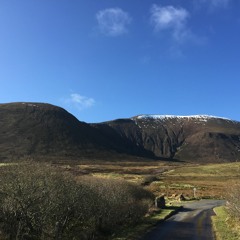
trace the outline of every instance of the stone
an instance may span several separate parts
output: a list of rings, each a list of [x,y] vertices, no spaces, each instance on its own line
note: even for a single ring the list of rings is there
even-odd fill
[[[155,198],[155,207],[160,208],[165,208],[166,204],[164,195],[160,196]]]

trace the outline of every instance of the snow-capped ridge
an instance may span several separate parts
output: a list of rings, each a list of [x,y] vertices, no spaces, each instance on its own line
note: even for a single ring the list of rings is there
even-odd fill
[[[209,115],[191,115],[187,116],[171,115],[159,115],[149,114],[145,114],[143,115],[139,115],[133,118],[134,119],[150,119],[159,120],[176,119],[198,119],[203,121],[204,120],[206,121],[212,119],[221,119],[231,121],[233,120],[227,118],[215,116]]]

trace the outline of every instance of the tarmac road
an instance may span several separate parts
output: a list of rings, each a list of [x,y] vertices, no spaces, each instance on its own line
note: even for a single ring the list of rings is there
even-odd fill
[[[211,216],[215,214],[212,209],[217,206],[224,205],[226,201],[220,200],[202,200],[194,202],[183,204],[183,209],[181,210],[175,215],[171,217],[167,220],[165,222],[161,223],[152,231],[146,234],[141,240],[214,240],[214,235],[212,229],[211,220]]]

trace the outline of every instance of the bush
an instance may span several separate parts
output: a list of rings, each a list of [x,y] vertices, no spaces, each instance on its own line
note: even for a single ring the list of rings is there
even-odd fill
[[[0,180],[1,184],[0,189],[0,230],[4,235],[6,239],[94,239],[100,234],[112,232],[116,229],[119,224],[133,223],[140,219],[147,212],[152,196],[150,193],[136,186],[120,181],[97,179],[90,177],[84,177],[77,183],[71,175],[56,170],[48,165],[38,164],[33,165],[28,164],[5,167],[1,168]]]
[[[86,207],[88,206],[86,200],[91,193],[86,187],[78,184],[68,175],[55,171],[48,167],[39,165],[35,166],[22,165],[24,166],[15,166],[8,169],[1,174],[0,198],[1,210],[0,221],[2,230],[6,235],[8,239],[61,239],[66,237],[70,234],[77,230],[85,229],[88,222],[88,216],[91,219],[90,213]],[[81,199],[82,195],[86,197]]]
[[[154,198],[153,194],[136,185],[131,184],[125,181],[117,180],[102,179],[96,178],[84,177],[81,183],[98,195],[97,210],[97,214],[101,220],[100,230],[104,232],[108,232],[115,228],[118,225],[127,224],[131,223],[131,224],[135,223],[145,215],[152,204]]]
[[[152,182],[157,181],[158,181],[158,178],[156,176],[152,175],[147,175],[149,176],[145,176],[142,181],[141,184],[141,185],[146,186],[151,184]]]
[[[240,183],[233,183],[227,190],[227,208],[230,215],[235,218],[239,220],[240,220]]]

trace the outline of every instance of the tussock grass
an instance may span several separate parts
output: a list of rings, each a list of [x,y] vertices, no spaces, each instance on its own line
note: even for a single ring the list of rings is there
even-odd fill
[[[142,184],[148,176],[158,179],[157,181],[149,182],[146,187],[156,195],[163,194],[170,196],[173,194],[180,194],[182,193],[189,198],[193,198],[193,189],[197,188],[197,197],[202,198],[206,197],[219,198],[224,198],[225,190],[232,180],[240,181],[240,163],[236,162],[232,163],[214,164],[201,165],[199,164],[182,163],[156,162],[126,162],[99,162],[93,163],[87,162],[75,165],[75,169],[80,172],[102,178],[113,179],[122,179],[139,184]]]
[[[226,190],[230,186],[232,181],[240,182],[240,162],[235,162],[233,163],[214,164],[200,165],[196,165],[191,164],[183,166],[177,166],[169,171],[164,173],[164,179],[165,185],[168,185],[171,192],[176,191],[180,192],[181,191],[185,194],[192,196],[194,186],[197,190],[197,197],[206,197],[206,196],[214,198],[226,198]],[[189,189],[186,188],[187,185],[189,185]],[[175,184],[176,188],[172,188]],[[179,186],[179,188],[176,187]]]
[[[92,176],[100,178],[109,179],[128,180],[127,181],[135,183],[140,183],[142,181],[143,177],[144,176],[133,174],[129,174],[113,173],[93,173]]]
[[[190,176],[194,177],[195,176],[201,177],[210,176],[208,177],[214,176],[235,177],[239,177],[240,175],[240,162],[237,162],[233,163],[213,164],[211,164],[194,166],[190,166],[180,167],[170,171],[165,174],[175,176],[179,175],[184,176]]]
[[[16,164],[14,163],[0,163],[0,167],[8,166]]]
[[[214,208],[214,213],[215,211],[216,216],[212,216],[212,220],[213,224],[214,232],[217,240],[238,240],[240,239],[240,235],[239,226],[237,229],[236,225],[237,226],[233,219],[230,218],[226,209],[224,206],[220,206],[222,207],[218,207]]]

